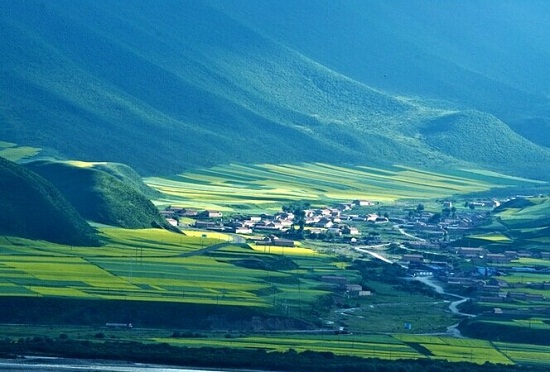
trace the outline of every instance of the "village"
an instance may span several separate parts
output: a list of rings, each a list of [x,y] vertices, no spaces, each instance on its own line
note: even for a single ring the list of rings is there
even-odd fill
[[[462,202],[458,209],[452,201],[444,200],[438,201],[442,211],[426,211],[423,204],[407,204],[385,205],[371,200],[357,200],[322,208],[308,208],[293,210],[288,207],[274,214],[245,215],[235,214],[226,217],[221,211],[206,210],[200,211],[190,209],[168,207],[160,212],[172,225],[183,227],[179,221],[187,217],[195,221],[190,227],[203,230],[230,233],[246,236],[247,241],[259,245],[293,248],[299,239],[320,242],[326,245],[348,246],[350,251],[368,252],[372,257],[380,258],[389,263],[400,265],[411,278],[432,277],[446,285],[450,292],[466,294],[474,300],[495,303],[518,301],[548,301],[544,295],[522,289],[531,288],[546,290],[550,289],[550,273],[548,269],[549,281],[542,283],[508,283],[498,277],[513,272],[534,272],[535,268],[512,265],[513,261],[522,258],[540,258],[550,260],[550,253],[541,253],[535,257],[531,251],[511,249],[494,254],[482,246],[471,247],[458,244],[467,235],[490,220],[493,209],[499,206],[502,201],[490,199]],[[372,295],[359,285],[347,282],[341,277],[328,277],[321,280],[335,286],[354,296]]]

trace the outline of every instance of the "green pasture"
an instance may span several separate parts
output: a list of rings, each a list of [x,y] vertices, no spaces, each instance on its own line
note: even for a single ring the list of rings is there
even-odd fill
[[[403,166],[396,166],[385,169],[362,166],[353,166],[345,167],[319,163],[305,163],[303,164],[258,164],[254,165],[234,164],[223,165],[193,171],[170,178],[153,177],[145,179],[146,184],[164,193],[163,197],[155,202],[160,205],[179,205],[191,208],[218,209],[224,211],[235,211],[244,210],[257,211],[278,210],[282,204],[298,200],[307,200],[317,204],[365,199],[386,202],[393,202],[400,199],[423,200],[490,190],[491,188],[527,185],[534,185],[539,182],[472,170],[436,172],[430,172]]]

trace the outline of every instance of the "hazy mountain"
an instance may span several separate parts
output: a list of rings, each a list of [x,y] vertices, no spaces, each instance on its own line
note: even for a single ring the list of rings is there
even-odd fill
[[[95,232],[67,201],[56,188],[43,178],[19,165],[0,157],[0,219],[0,234],[16,236],[32,239],[44,240],[69,245],[99,245],[99,240],[96,236]]]
[[[157,209],[153,204],[140,190],[150,190],[140,179],[136,179],[132,170],[127,167],[117,164],[102,164],[75,162],[37,161],[25,164],[25,166],[45,178],[57,187],[82,216],[89,220],[109,225],[127,228],[137,228],[160,227],[171,229],[170,225],[159,213]]]
[[[550,73],[546,63],[550,57],[550,3],[544,0],[522,1],[506,0],[502,1],[482,0],[453,1],[405,0],[384,1],[372,0],[327,1],[293,0],[269,1],[242,0],[236,1],[211,0],[212,4],[258,31],[288,45],[330,68],[366,84],[394,93],[450,100],[460,107],[490,112],[508,124],[519,133],[539,144],[550,147],[550,102],[548,92]]]
[[[545,177],[550,151],[533,144],[512,131],[504,122],[463,98],[464,94],[447,94],[451,81],[461,93],[461,87],[479,80],[448,77],[448,69],[438,68],[441,58],[433,58],[423,49],[430,48],[445,56],[443,66],[459,66],[460,50],[414,40],[409,21],[400,29],[391,28],[401,16],[375,1],[364,4],[387,12],[387,22],[376,14],[371,20],[382,37],[369,47],[344,49],[354,32],[346,23],[362,26],[362,19],[352,15],[354,2],[264,1],[265,9],[241,0],[217,3],[196,0],[151,2],[146,0],[101,2],[60,0],[44,1],[24,0],[0,3],[0,26],[4,35],[0,50],[0,140],[57,151],[68,158],[126,163],[144,175],[179,172],[185,168],[232,162],[286,162],[309,161],[382,164],[403,163],[418,166],[437,167],[474,162],[481,166],[528,176]],[[352,58],[366,59],[367,54],[383,53],[388,47],[404,54],[400,62],[389,58],[370,62],[370,66],[379,65],[378,77],[389,68],[392,83],[385,85],[354,72]],[[439,82],[439,92],[429,84],[418,90],[402,88],[397,83],[405,80],[412,89],[424,80],[405,57],[421,46],[415,65],[424,66],[425,81]],[[314,22],[319,11],[333,23]],[[325,27],[331,30],[335,42],[328,43]],[[350,68],[336,64],[350,56]],[[413,99],[403,98],[402,91],[420,96]],[[433,97],[456,101],[434,103]],[[407,39],[389,46],[394,37]],[[329,60],[330,55],[340,55],[337,62]],[[326,45],[323,55],[313,53]],[[273,19],[265,15],[271,8]],[[430,28],[420,28],[427,35]]]

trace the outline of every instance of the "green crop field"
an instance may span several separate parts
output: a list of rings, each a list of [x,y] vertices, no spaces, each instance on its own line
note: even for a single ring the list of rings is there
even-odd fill
[[[259,247],[244,247],[229,244],[229,235],[208,232],[188,231],[187,236],[156,229],[131,230],[103,227],[99,229],[106,245],[100,248],[73,247],[9,237],[0,238],[0,296],[49,296],[90,299],[154,301],[243,306],[281,309],[283,305],[287,314],[301,311],[300,307],[310,306],[328,291],[319,289],[319,276],[340,273],[351,275],[334,263],[332,257],[315,253],[310,249],[302,247],[292,248],[270,247],[266,251]],[[288,260],[293,265],[274,269],[250,267],[250,262],[257,263],[263,260]],[[202,254],[201,249],[220,243],[226,243],[219,250]]]
[[[524,365],[547,365],[549,362],[550,346],[546,346],[525,344],[518,344],[498,342],[493,342],[494,346],[498,348],[505,356],[516,363]]]
[[[353,335],[343,335],[327,334],[323,335],[305,334],[303,335],[288,335],[250,336],[226,338],[190,339],[155,338],[155,342],[164,342],[191,347],[211,346],[224,347],[258,349],[264,349],[272,351],[285,351],[292,349],[298,352],[306,351],[329,352],[339,355],[350,355],[368,358],[395,359],[414,359],[423,358],[423,355],[405,343],[401,342],[390,336],[378,335],[367,336]]]
[[[515,186],[535,186],[541,182],[474,170],[453,171],[437,173],[401,166],[396,166],[385,169],[362,166],[346,167],[317,163],[305,164],[262,164],[254,165],[232,164],[197,170],[170,178],[153,177],[145,179],[146,184],[164,193],[164,197],[155,202],[160,205],[180,205],[191,208],[217,209],[224,211],[259,211],[276,210],[282,204],[298,200],[306,200],[316,204],[366,199],[384,202],[393,202],[400,199],[422,200],[485,191],[495,188]]]
[[[210,346],[239,348],[262,349],[273,351],[285,351],[292,349],[298,352],[308,350],[322,352],[330,352],[341,355],[351,355],[369,358],[395,359],[411,359],[426,358],[459,362],[470,362],[478,364],[483,364],[487,362],[506,365],[515,364],[548,364],[547,355],[550,349],[546,346],[512,344],[473,339],[460,339],[447,336],[436,336],[405,334],[386,335],[326,334],[319,335],[309,334],[297,335],[242,336],[224,337],[215,337],[191,339],[153,338],[154,342],[166,342],[171,344],[192,347]]]
[[[345,269],[351,264],[329,252],[331,248],[313,249],[306,244],[291,248],[235,243],[229,234],[191,230],[179,234],[157,229],[128,230],[96,225],[103,247],[75,247],[6,236],[0,238],[0,297],[121,301],[160,304],[183,304],[196,306],[247,309],[309,321],[313,320],[327,328],[344,326],[353,334],[235,335],[228,337],[213,335],[202,338],[167,338],[165,334],[148,337],[146,341],[161,342],[189,346],[223,346],[281,351],[292,349],[299,351],[307,350],[388,359],[432,358],[438,360],[503,363],[523,363],[531,354],[535,360],[545,351],[535,347],[525,350],[510,344],[503,348],[488,341],[407,334],[388,335],[403,332],[404,323],[411,323],[415,333],[442,332],[457,320],[443,299],[420,294],[398,285],[362,279],[358,271]],[[234,212],[267,212],[299,199],[318,204],[365,199],[391,203],[404,199],[423,200],[439,209],[433,198],[488,191],[492,188],[511,186],[534,186],[537,182],[472,170],[438,173],[398,166],[383,169],[368,167],[342,167],[316,163],[293,165],[244,165],[234,164],[199,170],[168,179],[150,178],[145,181],[164,194],[156,204],[213,209]],[[469,237],[492,245],[515,242],[503,224],[518,226],[527,235],[541,227],[530,227],[522,223],[532,215],[543,222],[548,204],[542,197],[525,211],[515,210],[502,212],[502,232],[490,233],[483,229]],[[343,294],[331,297],[333,311],[323,313],[322,307],[332,290],[321,278],[328,275],[343,276],[350,283],[360,283],[374,294],[363,298],[350,298]],[[543,283],[547,277],[529,273],[514,273],[500,278],[511,283]],[[508,325],[520,328],[528,327],[546,330],[546,319],[534,318],[527,321],[521,320],[510,321]],[[548,260],[521,259],[512,266],[548,266]],[[526,293],[547,293],[535,288],[521,288]]]
[[[481,364],[487,362],[503,364],[514,364],[509,358],[501,352],[489,341],[472,339],[460,339],[448,337],[415,335],[408,335],[404,334],[394,336],[401,341],[422,346],[430,352],[430,358],[437,359],[442,359],[455,362],[466,361]]]
[[[468,238],[491,242],[504,243],[509,243],[513,241],[510,238],[505,235],[498,233],[487,233],[489,234],[476,235],[472,235],[468,236]]]

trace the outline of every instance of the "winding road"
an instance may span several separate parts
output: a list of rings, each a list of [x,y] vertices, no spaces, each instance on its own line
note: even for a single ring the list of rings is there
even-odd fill
[[[403,228],[399,227],[399,225],[394,225],[394,229],[395,228],[402,234],[415,240],[422,241],[426,241],[426,239],[420,238],[416,236],[406,232]]]
[[[458,310],[458,306],[465,302],[469,300],[469,298],[458,295],[451,293],[445,292],[442,286],[438,285],[433,281],[433,277],[415,277],[414,279],[423,283],[433,288],[437,293],[456,298],[458,298],[458,300],[451,302],[449,306],[449,309],[453,314],[472,318],[477,316],[475,315],[461,312]]]

